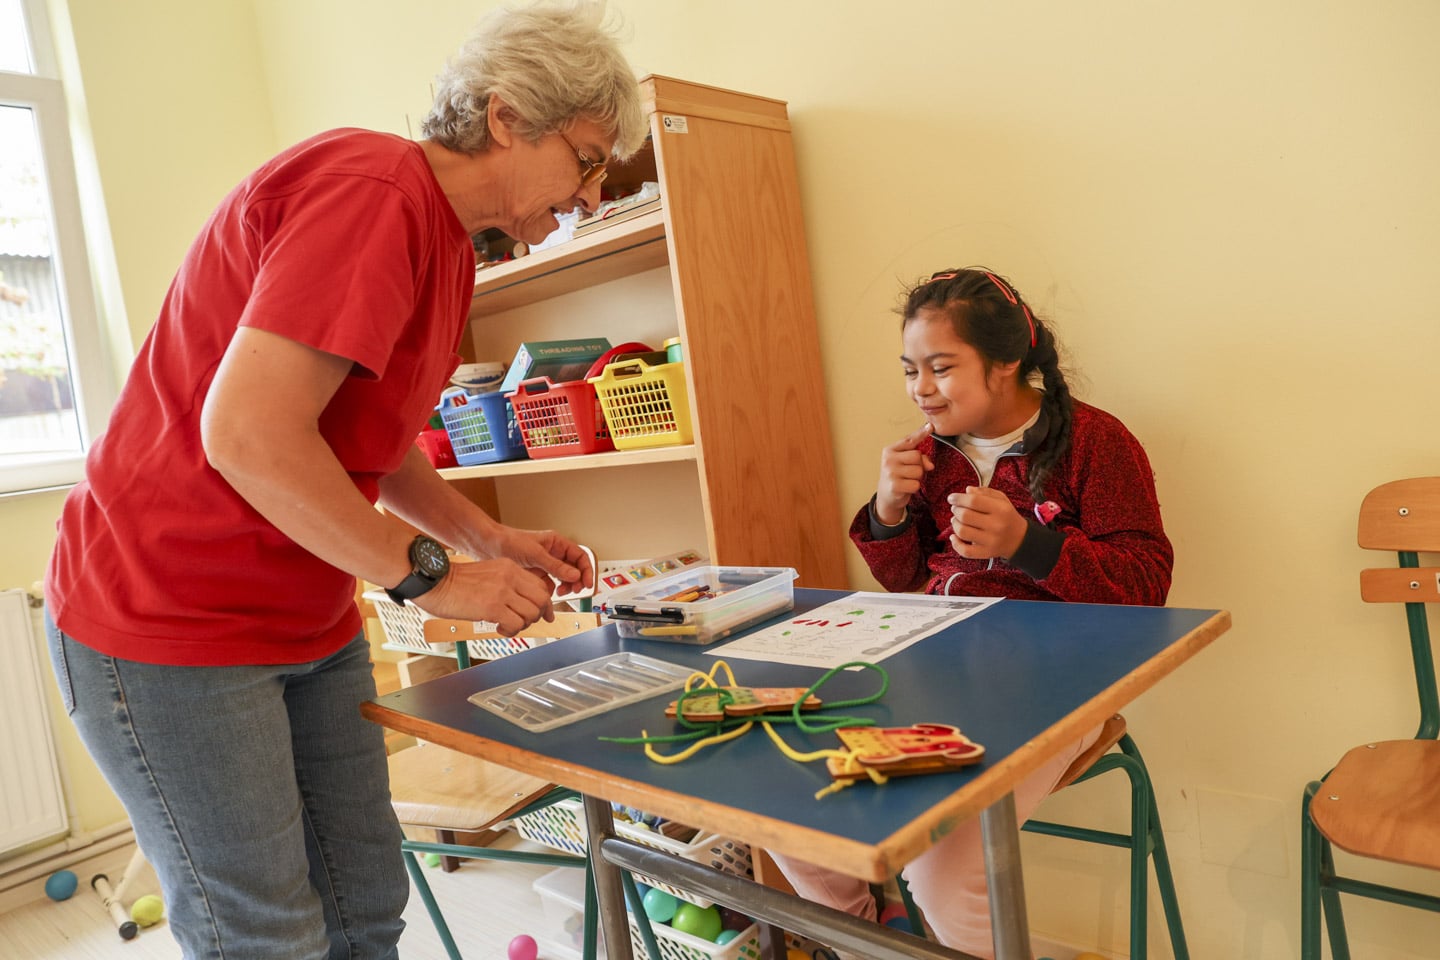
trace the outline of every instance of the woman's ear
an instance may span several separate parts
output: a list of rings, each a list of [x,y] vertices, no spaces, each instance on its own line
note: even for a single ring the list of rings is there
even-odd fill
[[[513,108],[506,103],[497,95],[491,93],[487,105],[487,123],[491,142],[502,147],[510,147],[513,134],[511,126],[517,117]]]

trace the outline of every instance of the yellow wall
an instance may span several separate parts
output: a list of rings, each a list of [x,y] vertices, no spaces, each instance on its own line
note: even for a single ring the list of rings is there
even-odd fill
[[[1422,0],[1365,4],[1222,0],[1201,6],[1140,2],[823,2],[622,0],[636,69],[787,99],[794,127],[842,497],[856,506],[871,492],[879,447],[919,423],[902,395],[893,301],[901,281],[946,266],[983,262],[1008,274],[1069,345],[1077,394],[1121,416],[1148,446],[1178,559],[1172,604],[1230,608],[1236,629],[1126,712],[1156,779],[1195,956],[1278,959],[1298,953],[1298,795],[1351,742],[1408,734],[1414,721],[1399,611],[1363,607],[1356,598],[1355,508],[1366,489],[1390,478],[1440,472],[1433,421],[1440,206],[1432,172],[1440,166],[1440,58],[1433,57],[1440,7]],[[253,0],[213,4],[72,2],[131,325],[142,334],[178,258],[205,214],[236,178],[275,147],[332,125],[353,124],[404,133],[425,111],[429,79],[488,2],[446,0],[404,6],[378,0]],[[1026,838],[1035,928],[1065,941],[1124,952],[1125,877],[1118,855]],[[1358,903],[1348,909],[1357,956],[1411,959],[1434,952],[1435,918]],[[1101,783],[1052,800],[1048,812],[1117,822],[1118,795]],[[0,520],[44,541],[57,504],[44,497],[27,506],[0,505]],[[7,583],[36,576],[49,543],[31,544]],[[852,556],[853,584],[873,583]]]

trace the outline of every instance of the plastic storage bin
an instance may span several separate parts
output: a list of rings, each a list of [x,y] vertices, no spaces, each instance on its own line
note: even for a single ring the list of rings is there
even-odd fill
[[[554,383],[547,376],[522,381],[514,391],[505,395],[510,402],[519,433],[530,457],[541,458],[602,452],[615,449],[598,400],[595,387],[583,380]]]
[[[560,867],[532,881],[532,888],[539,897],[547,924],[541,934],[568,958],[581,959],[583,950],[584,920],[583,906],[585,881],[585,870]],[[605,957],[602,931],[597,931],[597,959]]]
[[[526,452],[511,407],[502,393],[467,394],[462,388],[452,387],[443,392],[440,404],[436,407],[451,443],[457,464],[465,466],[525,458]]]
[[[794,581],[799,574],[792,568],[703,565],[687,568],[681,572],[616,590],[608,595],[601,607],[605,615],[616,622],[620,636],[694,644],[708,644],[794,608]]]
[[[431,615],[412,604],[397,604],[382,590],[365,591],[362,596],[373,604],[379,618],[388,645],[424,653],[451,655],[453,644],[431,644],[425,640],[424,623]],[[477,660],[491,660],[517,653],[548,642],[546,638],[488,638],[468,641],[470,657]]]
[[[753,875],[750,848],[742,842],[694,830],[672,821],[662,822],[660,831],[640,828],[617,818],[615,822],[616,832],[621,837],[731,874],[748,878]],[[582,803],[571,798],[513,820],[513,825],[522,837],[571,854],[584,856],[587,846]],[[636,881],[665,891],[702,907],[711,906],[713,901],[670,885],[636,874]]]
[[[606,366],[600,376],[592,378],[615,447],[620,450],[692,443],[693,439],[688,394],[685,382],[683,363],[668,363],[652,366],[638,358]]]
[[[454,467],[458,465],[447,431],[442,428],[427,428],[419,433],[416,443],[433,467],[440,468]]]

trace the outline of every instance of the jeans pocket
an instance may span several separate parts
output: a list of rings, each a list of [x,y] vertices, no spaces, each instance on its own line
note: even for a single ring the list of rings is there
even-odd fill
[[[73,715],[76,708],[76,701],[69,668],[67,645],[70,641],[51,620],[47,612],[45,619],[45,626],[53,670],[66,714]]]

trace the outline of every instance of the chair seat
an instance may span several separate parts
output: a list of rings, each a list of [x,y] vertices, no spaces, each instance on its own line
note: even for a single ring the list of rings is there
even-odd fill
[[[392,805],[401,824],[461,832],[479,832],[504,819],[550,790],[551,782],[433,744],[426,743],[397,752],[389,758]]]
[[[1440,742],[1429,740],[1400,740],[1379,742],[1350,750],[1321,785],[1309,807],[1315,825],[1332,844],[1354,854],[1397,863],[1440,869],[1440,753]]]
[[[1122,715],[1116,714],[1105,721],[1100,734],[1091,746],[1075,758],[1055,786],[1055,792],[1071,784],[1091,768],[1096,761],[1113,747],[1127,732],[1126,720]]]

